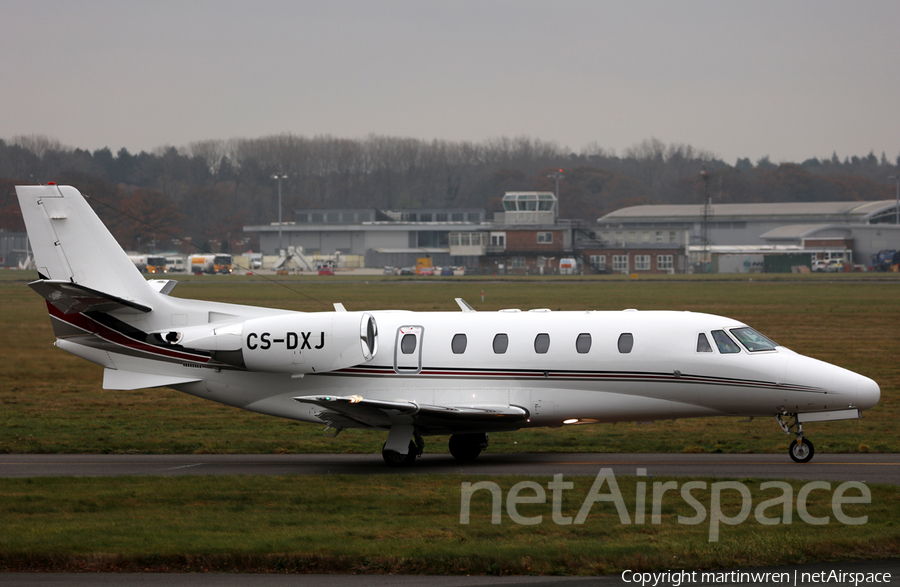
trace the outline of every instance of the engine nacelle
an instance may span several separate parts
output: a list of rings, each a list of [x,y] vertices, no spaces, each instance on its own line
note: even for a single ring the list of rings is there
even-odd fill
[[[373,315],[362,312],[322,312],[289,314],[252,319],[239,323],[216,327],[212,325],[169,331],[161,336],[168,342],[190,349],[212,351],[213,357],[224,362],[239,365],[253,371],[280,372],[296,374],[319,373],[349,367],[370,361],[377,351],[377,326]]]
[[[353,366],[370,361],[377,351],[377,327],[373,316],[367,313],[333,312],[324,312],[261,318],[245,321],[243,329],[242,351],[245,364],[250,370],[297,373],[325,372]]]

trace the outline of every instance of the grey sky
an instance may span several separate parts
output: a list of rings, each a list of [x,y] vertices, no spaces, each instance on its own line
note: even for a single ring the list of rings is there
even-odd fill
[[[776,162],[885,152],[891,161],[900,154],[900,1],[882,1],[538,1],[399,0],[253,1],[0,0],[0,139],[20,134],[46,134],[72,147],[150,150],[163,145],[183,146],[193,141],[289,133],[357,138],[372,134],[458,141],[525,135],[580,150],[590,143],[619,152],[650,137],[705,149],[733,164],[737,157],[759,158],[768,154]]]

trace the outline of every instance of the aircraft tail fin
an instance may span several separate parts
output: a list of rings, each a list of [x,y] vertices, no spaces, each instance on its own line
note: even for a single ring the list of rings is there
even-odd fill
[[[56,301],[73,311],[81,311],[85,308],[107,311],[129,308],[133,311],[150,312],[156,294],[78,190],[70,186],[43,185],[39,186],[15,186],[37,267],[43,286],[31,286],[52,303]]]

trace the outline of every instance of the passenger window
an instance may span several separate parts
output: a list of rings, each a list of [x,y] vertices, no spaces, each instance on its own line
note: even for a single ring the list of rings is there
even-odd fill
[[[535,338],[534,342],[534,346],[535,352],[539,354],[543,354],[547,353],[550,345],[550,339],[549,334],[545,333],[539,333]]]
[[[585,354],[589,352],[592,344],[592,339],[590,333],[583,333],[579,334],[576,340],[576,349],[577,353],[581,354]]]
[[[634,341],[633,334],[629,333],[624,333],[619,336],[618,342],[618,348],[619,352],[623,354],[627,354],[631,352],[633,348]]]
[[[711,333],[720,353],[725,354],[740,353],[740,347],[722,330],[716,330]]]
[[[503,354],[507,351],[508,345],[508,338],[507,334],[497,334],[493,340],[493,350],[495,354]]]
[[[400,346],[402,354],[412,354],[415,352],[417,343],[416,338],[416,334],[406,334],[402,337]]]
[[[467,338],[465,334],[456,334],[453,338],[451,344],[451,349],[454,354],[462,354],[465,352],[467,345]]]
[[[696,352],[701,352],[712,353],[713,351],[711,347],[705,334],[701,332],[698,336],[697,343]]]

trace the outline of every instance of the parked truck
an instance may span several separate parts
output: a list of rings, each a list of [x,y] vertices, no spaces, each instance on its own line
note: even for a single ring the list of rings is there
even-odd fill
[[[872,269],[875,271],[892,271],[897,272],[900,264],[900,251],[894,250],[882,250],[872,256]]]
[[[561,258],[559,265],[559,275],[575,275],[577,272],[577,260],[574,258]]]
[[[144,255],[133,254],[129,253],[128,257],[141,273],[146,272],[147,260],[146,256]]]
[[[166,273],[166,258],[158,255],[146,255],[128,254],[129,258],[142,273],[159,274]]]
[[[191,256],[191,271],[196,274],[232,274],[232,259],[231,255],[223,254],[208,254],[206,255],[195,255]]]
[[[432,258],[430,257],[423,257],[417,258],[417,262],[415,272],[418,275],[434,275],[433,262]]]
[[[150,274],[163,274],[167,272],[167,262],[166,257],[154,255],[148,255],[146,258],[146,272]]]
[[[177,272],[185,272],[185,257],[177,255],[175,256],[166,256],[166,270],[168,273]]]

